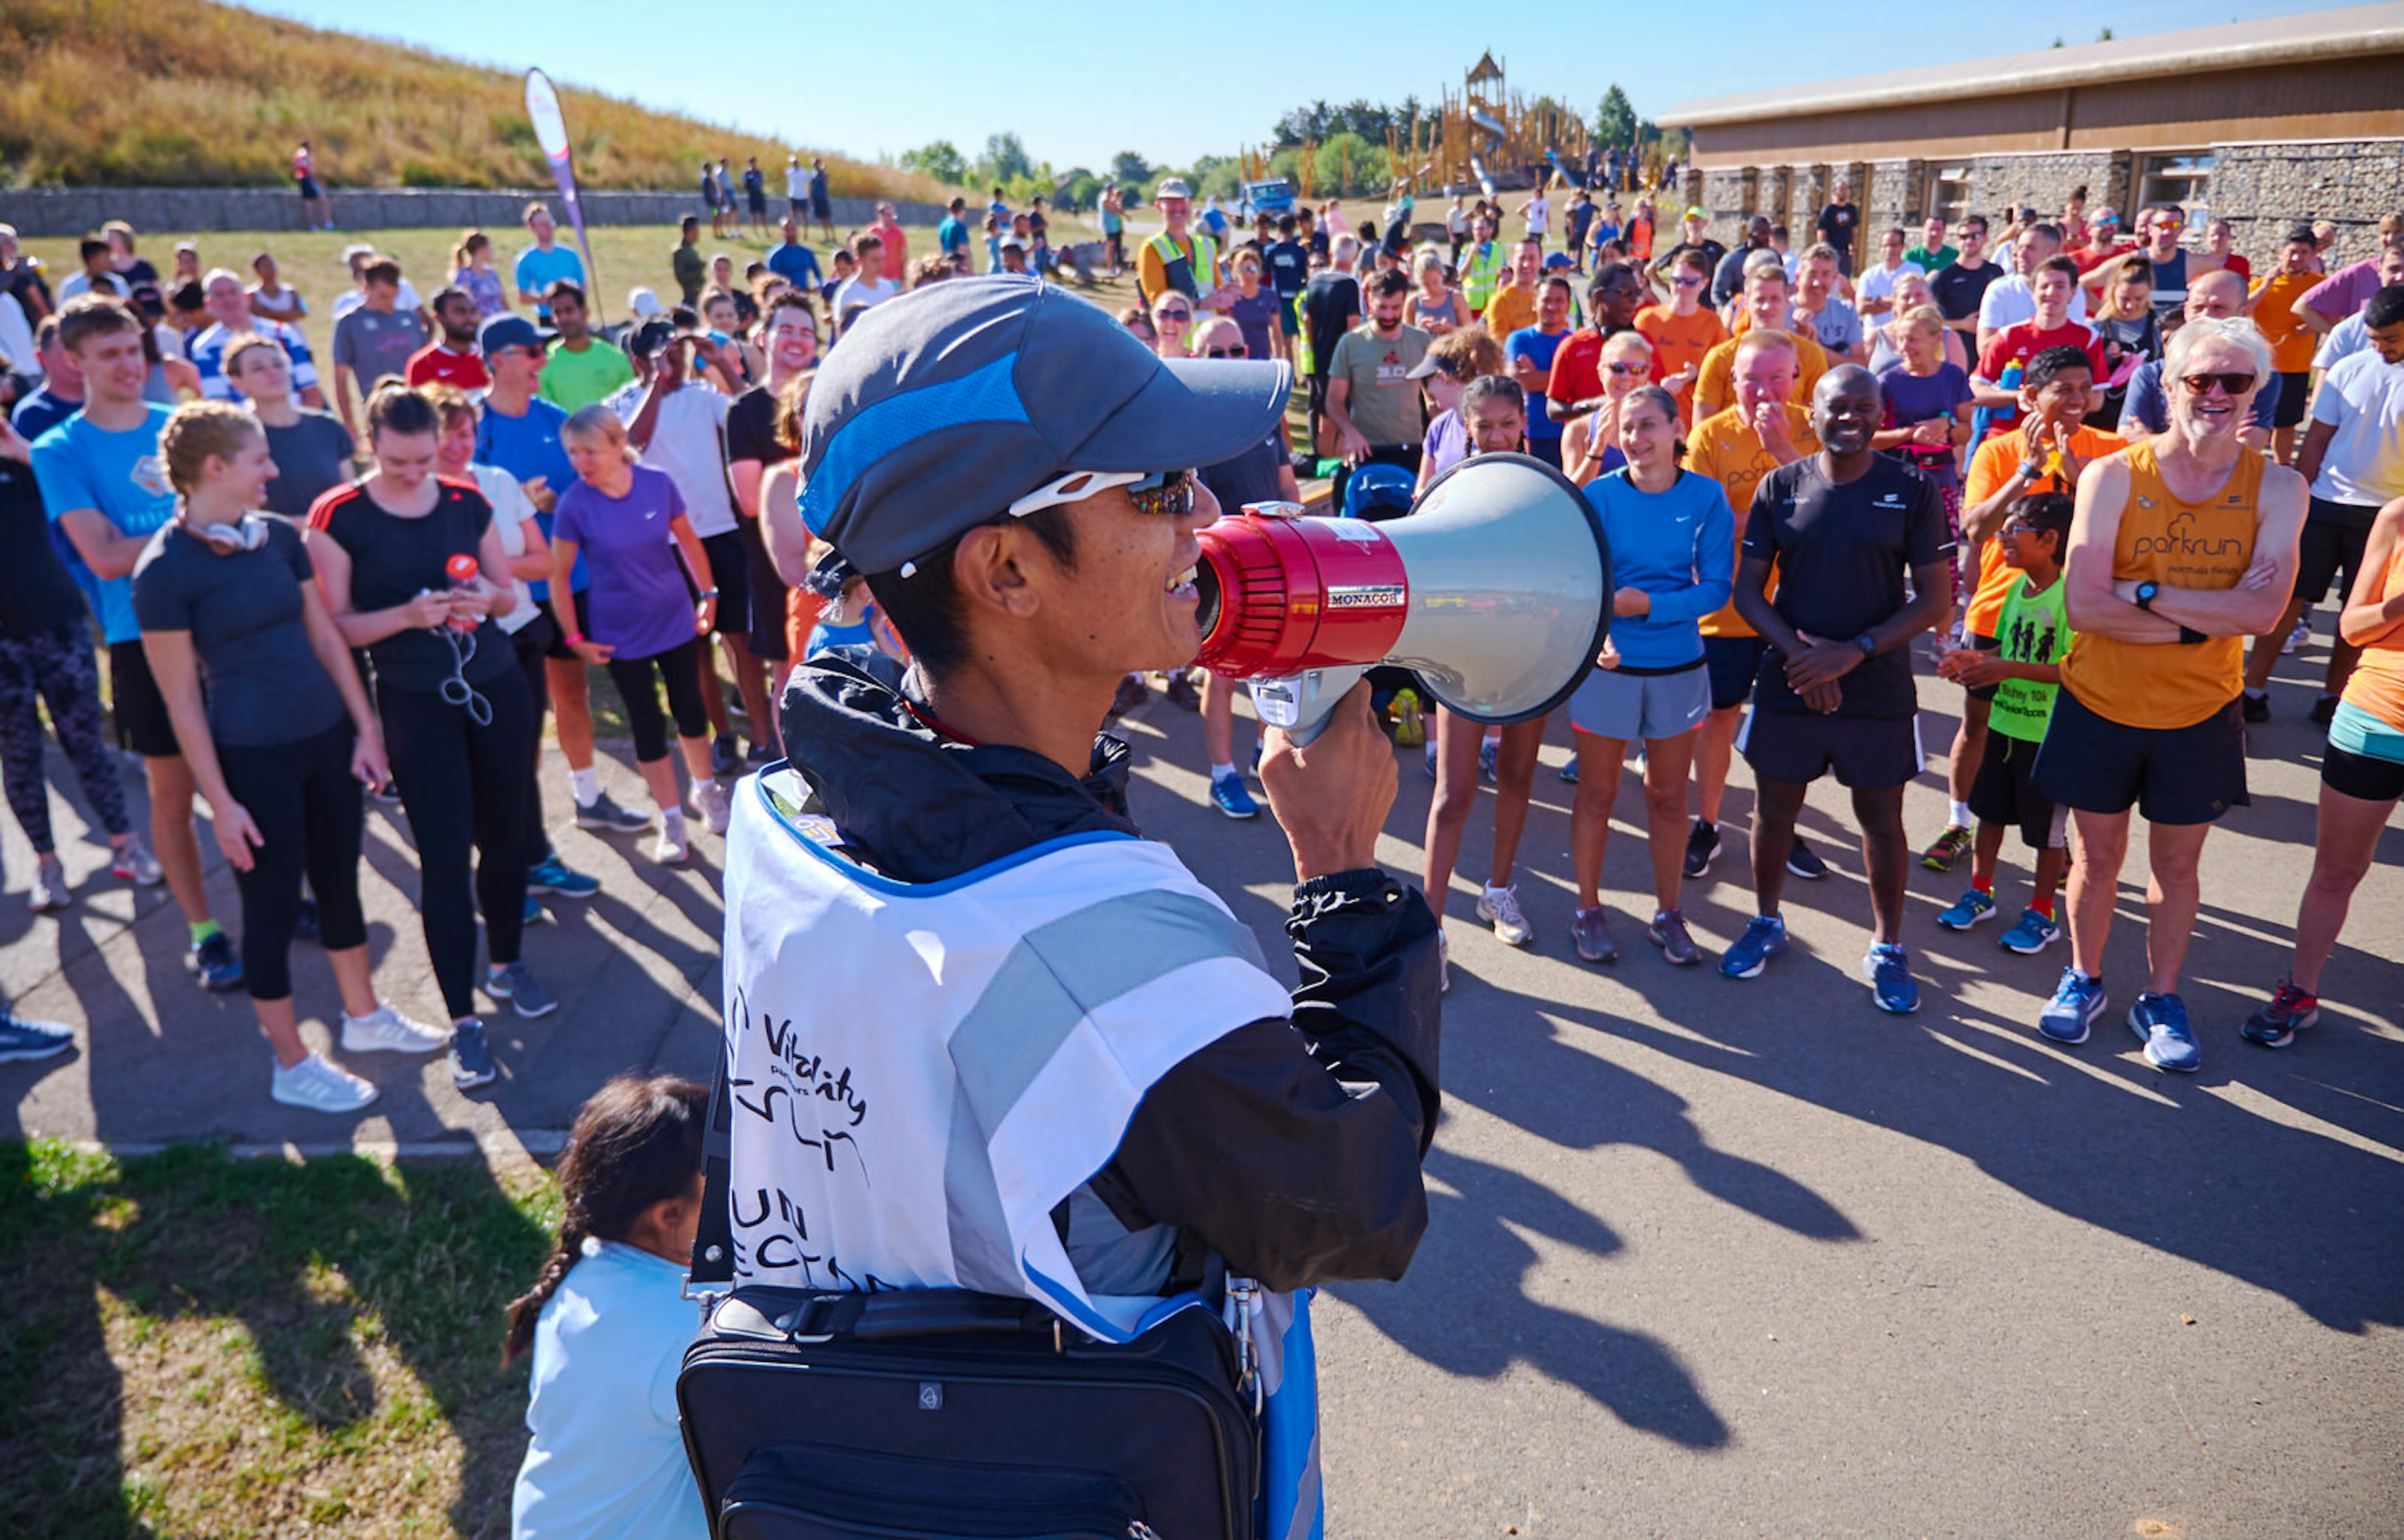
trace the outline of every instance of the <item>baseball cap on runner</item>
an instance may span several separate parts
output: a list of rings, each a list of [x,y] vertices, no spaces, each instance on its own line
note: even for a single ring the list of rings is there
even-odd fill
[[[1144,474],[1217,464],[1264,440],[1280,422],[1292,380],[1289,365],[1276,360],[1159,359],[1098,306],[1032,277],[999,273],[929,286],[864,311],[825,357],[813,383],[802,427],[803,522],[863,573],[888,572],[1008,511],[1014,501],[1069,472]]]
[[[524,346],[542,347],[546,340],[534,324],[524,317],[510,313],[503,313],[486,318],[480,326],[477,336],[479,351],[487,360],[512,347]]]
[[[1189,185],[1183,178],[1171,177],[1160,182],[1155,190],[1155,202],[1171,198],[1191,200],[1191,192]]]

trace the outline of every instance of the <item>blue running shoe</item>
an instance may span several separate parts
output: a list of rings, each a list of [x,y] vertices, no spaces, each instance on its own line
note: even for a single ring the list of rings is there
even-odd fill
[[[598,879],[567,867],[554,851],[530,866],[527,875],[527,891],[531,894],[547,894],[568,898],[587,898],[596,893],[601,886]]]
[[[1910,974],[1907,949],[1896,944],[1874,944],[1864,959],[1863,973],[1872,987],[1874,1002],[1880,1010],[1894,1014],[1914,1014],[1920,1006],[1920,996],[1916,982]]]
[[[1936,917],[1936,923],[1949,930],[1964,931],[1993,917],[1997,906],[1992,896],[1974,888],[1964,892],[1959,900]]]
[[[1214,777],[1210,789],[1210,799],[1213,805],[1225,816],[1234,819],[1249,819],[1257,816],[1258,806],[1245,787],[1243,777],[1238,772]]]
[[[7,1004],[0,1004],[0,1062],[27,1061],[48,1057],[65,1051],[74,1045],[74,1037],[70,1029],[64,1026],[21,1017]]]
[[[2290,978],[2281,978],[2269,1003],[2247,1018],[2241,1030],[2246,1040],[2269,1048],[2282,1048],[2291,1044],[2299,1031],[2310,1029],[2318,1021],[2318,997],[2295,986]]]
[[[1783,954],[1788,946],[1786,928],[1782,917],[1757,915],[1748,925],[1740,939],[1724,953],[1721,970],[1724,975],[1733,979],[1749,979],[1758,976],[1770,958]]]
[[[1999,946],[2020,955],[2035,955],[2061,939],[2062,933],[2059,925],[2053,918],[2034,908],[2027,908],[2013,929],[1999,937]]]
[[[448,1063],[454,1085],[462,1090],[471,1089],[491,1084],[497,1079],[497,1069],[490,1049],[484,1027],[481,1021],[469,1018],[453,1024]]]
[[[1478,772],[1482,780],[1491,783],[1497,780],[1498,771],[1499,739],[1488,739],[1481,743],[1478,757]]]
[[[2183,1001],[2175,995],[2148,991],[2141,994],[2131,1007],[2127,1017],[2130,1027],[2145,1043],[2143,1057],[2157,1070],[2173,1072],[2192,1073],[2201,1067],[2201,1049],[2189,1028]]]
[[[243,987],[245,973],[231,938],[221,929],[192,946],[185,955],[185,964],[200,985],[209,992],[227,992]]]
[[[2040,1015],[2037,1030],[2050,1041],[2067,1045],[2076,1045],[2087,1042],[2092,1022],[2104,1010],[2108,1001],[2100,978],[2089,979],[2074,966],[2065,968],[2056,990]]]

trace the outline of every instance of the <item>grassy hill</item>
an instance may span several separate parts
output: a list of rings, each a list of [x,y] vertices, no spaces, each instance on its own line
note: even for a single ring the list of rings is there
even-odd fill
[[[524,108],[522,76],[391,42],[320,29],[204,0],[3,0],[0,19],[0,180],[11,185],[226,186],[286,184],[294,144],[311,138],[320,175],[331,186],[518,187],[547,179]],[[593,188],[687,189],[703,156],[758,157],[775,180],[792,147],[562,85],[580,178]],[[921,176],[827,154],[836,196],[934,196],[938,188]]]

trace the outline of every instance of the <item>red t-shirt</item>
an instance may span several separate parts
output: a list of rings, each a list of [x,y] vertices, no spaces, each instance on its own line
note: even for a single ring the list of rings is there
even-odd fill
[[[482,359],[475,352],[453,353],[439,343],[430,343],[409,358],[405,367],[405,381],[412,388],[429,383],[441,383],[468,392],[488,388],[492,381]]]
[[[1998,331],[1979,356],[1977,374],[1989,383],[2000,385],[2004,371],[2014,362],[2024,368],[2038,354],[2054,346],[2075,346],[2087,354],[2095,381],[2100,385],[2109,378],[2101,342],[2087,325],[2073,320],[2050,330],[2040,330],[2034,320],[2009,326]],[[1990,438],[2015,426],[2020,413],[2015,409],[1996,412],[1990,421]]]

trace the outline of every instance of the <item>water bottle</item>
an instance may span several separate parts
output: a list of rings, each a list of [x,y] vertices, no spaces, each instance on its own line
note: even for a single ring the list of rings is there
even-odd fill
[[[464,553],[453,555],[446,563],[445,571],[451,586],[455,589],[470,587],[476,582],[481,568],[475,556]],[[448,623],[453,629],[464,632],[473,632],[480,623],[476,618],[454,617]]]
[[[1999,409],[1980,407],[1974,411],[1972,442],[1973,447],[1986,440],[1996,416],[2008,418],[2016,416],[2017,409]],[[2022,377],[2022,364],[2015,359],[2006,366],[1996,383],[1998,388],[2016,393]]]
[[[1414,690],[1405,686],[1396,692],[1389,707],[1389,716],[1391,726],[1391,739],[1397,747],[1411,748],[1420,747],[1425,741],[1425,728],[1421,705]]]

